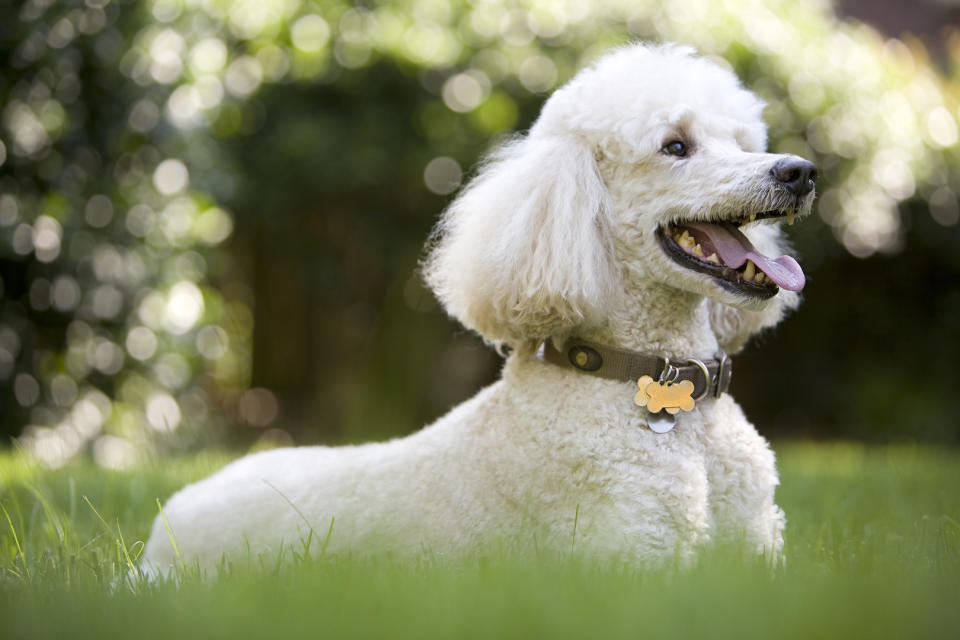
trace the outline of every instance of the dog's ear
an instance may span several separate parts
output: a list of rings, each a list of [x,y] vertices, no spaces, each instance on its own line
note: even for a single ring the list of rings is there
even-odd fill
[[[775,326],[791,311],[797,308],[801,300],[799,293],[781,289],[775,298],[761,311],[753,311],[727,305],[712,299],[708,300],[711,325],[720,346],[725,352],[731,355],[740,351],[752,336]],[[759,225],[743,230],[757,250],[768,255],[784,255],[787,251],[779,227],[774,225]]]
[[[423,265],[426,281],[450,314],[492,343],[505,342],[518,349],[530,348],[540,340],[600,321],[602,310],[619,286],[620,278],[614,262],[609,223],[609,196],[589,146],[570,135],[536,135],[511,141],[495,151],[444,214],[431,239],[430,251]]]

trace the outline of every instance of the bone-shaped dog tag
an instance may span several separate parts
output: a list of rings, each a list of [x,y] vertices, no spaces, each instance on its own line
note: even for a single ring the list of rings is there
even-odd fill
[[[638,391],[633,399],[636,405],[646,407],[652,414],[664,410],[672,414],[676,414],[680,411],[691,411],[696,404],[692,396],[694,385],[690,380],[684,380],[677,383],[662,383],[654,380],[649,376],[642,376],[637,381]]]
[[[673,429],[675,422],[674,414],[680,411],[689,411],[693,409],[695,403],[692,397],[693,383],[685,380],[675,384],[664,384],[654,380],[649,376],[641,376],[637,382],[638,390],[634,398],[636,406],[646,407],[649,412],[648,425],[655,433],[666,433]]]

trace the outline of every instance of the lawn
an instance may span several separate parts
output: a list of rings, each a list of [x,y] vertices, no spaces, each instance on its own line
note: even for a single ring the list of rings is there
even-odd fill
[[[778,446],[782,481],[777,500],[788,514],[787,566],[776,572],[737,548],[707,549],[695,567],[650,570],[592,560],[579,554],[487,557],[456,564],[434,555],[413,559],[349,556],[295,557],[294,562],[232,572],[217,581],[203,581],[187,573],[179,584],[145,584],[128,580],[128,565],[139,551],[157,507],[156,500],[225,463],[226,455],[208,455],[158,462],[130,472],[107,472],[83,463],[52,471],[32,465],[14,453],[0,456],[0,637],[255,638],[276,636],[461,638],[478,637],[670,637],[801,638],[960,637],[960,452],[913,447],[870,448],[854,444],[796,444]]]

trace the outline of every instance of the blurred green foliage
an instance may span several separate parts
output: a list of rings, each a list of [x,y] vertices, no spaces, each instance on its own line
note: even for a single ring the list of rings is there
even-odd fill
[[[805,155],[821,167],[819,217],[790,230],[810,279],[805,307],[771,339],[739,359],[733,390],[765,434],[960,441],[957,361],[960,308],[958,100],[958,38],[947,39],[948,59],[934,61],[918,42],[883,38],[866,26],[836,19],[827,3],[754,0],[750,2],[517,0],[509,3],[455,0],[345,2],[288,0],[32,0],[0,6],[0,191],[0,433],[12,434],[52,465],[88,449],[105,466],[126,466],[144,455],[214,440],[335,441],[387,436],[414,430],[494,376],[498,363],[488,350],[444,318],[413,273],[422,244],[437,214],[472,166],[498,137],[529,126],[548,92],[609,47],[637,39],[680,40],[728,64],[768,102],[771,150]]]

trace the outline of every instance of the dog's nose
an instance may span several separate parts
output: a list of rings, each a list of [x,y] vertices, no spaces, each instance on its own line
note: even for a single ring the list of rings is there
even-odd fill
[[[802,158],[796,157],[779,159],[770,170],[771,175],[789,191],[796,196],[804,196],[813,190],[817,176],[817,170],[814,164]]]

